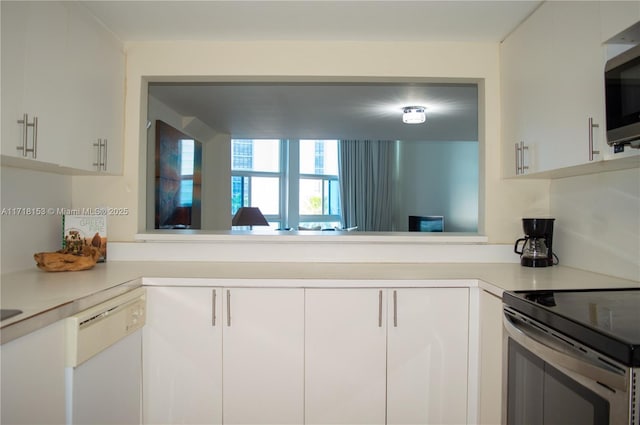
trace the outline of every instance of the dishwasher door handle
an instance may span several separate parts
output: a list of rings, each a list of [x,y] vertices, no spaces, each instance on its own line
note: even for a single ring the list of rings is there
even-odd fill
[[[66,319],[66,366],[75,367],[83,363],[104,350],[143,327],[146,321],[146,289],[138,288],[83,311]]]

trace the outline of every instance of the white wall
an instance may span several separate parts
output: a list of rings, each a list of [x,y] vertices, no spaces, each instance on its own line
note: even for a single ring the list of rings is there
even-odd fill
[[[29,268],[35,268],[34,253],[46,251],[55,251],[62,248],[62,216],[58,212],[58,208],[71,208],[71,177],[66,175],[54,174],[10,167],[0,167],[1,181],[1,207],[4,211],[1,218],[1,256],[0,269],[3,274]],[[43,208],[36,213],[32,210],[30,215],[25,211],[10,210],[18,208]]]
[[[560,264],[611,275],[640,281],[640,168],[554,180],[551,185],[551,216],[555,218],[553,247],[560,260]]]
[[[124,176],[111,179],[100,194],[95,192],[91,177],[73,177],[73,202],[79,206],[95,202],[98,198],[107,199],[110,206],[131,208],[132,215],[117,218],[117,222],[110,226],[110,240],[131,241],[139,230],[144,229],[146,192],[144,164],[146,153],[146,84],[142,79],[150,75],[155,81],[168,80],[176,81],[185,76],[195,80],[240,81],[441,81],[459,81],[479,83],[480,113],[479,120],[480,172],[484,177],[480,190],[480,232],[487,234],[491,243],[511,243],[521,232],[520,219],[532,209],[548,212],[548,181],[505,181],[501,180],[499,56],[498,43],[478,43],[304,42],[159,42],[155,43],[132,43],[127,45],[127,77]]]
[[[478,223],[478,142],[412,142],[400,141],[399,146],[399,169],[398,202],[395,214],[395,226],[398,231],[408,231],[408,215],[443,215],[445,222],[445,232],[476,232]]]

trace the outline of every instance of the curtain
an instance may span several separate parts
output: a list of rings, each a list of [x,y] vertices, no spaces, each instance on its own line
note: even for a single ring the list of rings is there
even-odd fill
[[[341,140],[339,151],[339,167],[340,189],[343,228],[357,227],[357,231],[393,231],[393,204],[392,200],[395,163],[395,141],[347,140]]]

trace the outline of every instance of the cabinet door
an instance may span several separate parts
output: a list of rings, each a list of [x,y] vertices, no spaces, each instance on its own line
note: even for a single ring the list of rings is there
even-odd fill
[[[19,2],[20,6],[13,6],[25,13],[23,40],[14,40],[23,47],[23,69],[24,75],[22,80],[23,112],[29,114],[29,122],[38,117],[37,137],[34,136],[33,128],[29,129],[28,135],[30,148],[34,137],[37,142],[37,160],[57,164],[70,152],[65,152],[65,143],[69,135],[69,117],[66,97],[70,88],[70,80],[66,71],[68,58],[66,53],[68,12],[68,7],[64,2]],[[8,124],[20,127],[14,120],[23,118],[21,114]],[[18,156],[23,154],[14,148],[13,153]],[[32,158],[31,153],[26,158]]]
[[[73,89],[69,94],[69,108],[73,118],[73,131],[70,135],[69,147],[75,154],[65,159],[64,165],[78,169],[119,174],[122,169],[121,147],[122,143],[124,96],[124,55],[118,41],[92,18],[84,7],[75,5],[70,8],[69,41],[68,45],[69,55],[69,73],[73,82]],[[106,143],[106,147],[97,147],[99,140]],[[106,164],[98,170],[98,162]]]
[[[389,289],[388,303],[387,394],[387,424],[462,424],[467,422],[468,319],[468,309],[469,297],[467,288],[417,288],[413,289]]]
[[[27,146],[30,150],[37,143],[36,160],[85,171],[96,171],[97,148],[92,145],[100,139],[108,141],[106,150],[107,172],[116,174],[122,171],[122,152],[124,93],[124,56],[120,43],[80,5],[70,2],[49,1],[2,2],[2,155],[33,159],[31,151],[25,156],[17,147],[23,144],[23,135],[26,131]],[[32,125],[37,117],[37,127],[26,127],[16,121],[23,120],[24,113],[28,115],[28,123]]]
[[[223,424],[303,424],[304,364],[304,290],[291,288],[224,288],[224,311],[221,321],[223,332]]]
[[[59,321],[44,328],[12,341],[4,344],[0,347],[1,369],[1,424],[66,424],[65,407],[65,334],[63,321]]]
[[[306,289],[305,306],[305,424],[385,424],[386,388],[386,306],[383,289]]]
[[[631,26],[640,22],[640,2],[636,1],[600,1],[601,31],[601,41],[606,42],[613,38],[615,43],[615,36],[624,31]]]
[[[22,128],[16,121],[22,118],[26,111],[24,105],[24,67],[26,43],[26,25],[28,18],[29,9],[24,2],[5,2],[0,2],[1,12],[1,50],[2,54],[1,69],[1,109],[2,123],[1,127],[2,141],[2,155],[13,156],[22,156],[22,153],[15,148],[22,144]]]
[[[515,176],[515,143],[523,142],[526,147],[523,164],[529,168],[524,173],[549,171],[590,162],[589,147],[590,133],[593,137],[593,149],[604,153],[606,146],[604,138],[604,50],[600,42],[600,22],[598,2],[546,2],[503,42],[501,49],[501,60],[504,175]],[[603,156],[595,154],[593,160],[601,160]],[[590,127],[590,117],[598,127]]]
[[[147,318],[143,333],[143,422],[147,424],[222,424],[222,346],[221,289],[196,287],[147,287]]]
[[[529,168],[525,172],[530,172],[536,168],[536,158],[535,145],[540,142],[545,125],[553,119],[546,88],[547,82],[552,80],[552,70],[554,65],[550,54],[553,43],[548,23],[552,20],[550,10],[541,7],[519,26],[501,45],[502,129],[503,151],[503,175],[508,176],[516,175],[516,162]],[[528,148],[521,159],[516,159],[515,144],[524,143]]]
[[[545,137],[538,142],[538,171],[552,170],[601,160],[607,147],[605,139],[604,104],[604,49],[600,40],[599,2],[551,2],[543,6],[550,9],[553,20],[549,28],[553,35],[553,43],[551,53],[553,68],[550,79],[546,82],[548,95],[544,107],[552,111],[552,119],[544,128]],[[601,152],[590,159],[589,150],[590,132],[593,140],[593,150]],[[589,128],[590,117],[598,127]]]
[[[502,424],[502,360],[503,326],[502,322],[503,310],[502,300],[496,296],[483,290],[480,293],[480,371],[479,412],[481,424]]]

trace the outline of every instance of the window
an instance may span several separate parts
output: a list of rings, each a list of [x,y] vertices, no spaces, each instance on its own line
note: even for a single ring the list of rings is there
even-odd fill
[[[180,202],[179,200],[180,206],[187,207],[192,206],[194,194],[193,180],[195,155],[195,144],[193,139],[180,139],[180,166],[181,182],[179,192]]]
[[[308,228],[325,227],[335,228],[340,226],[340,213],[338,167],[338,140],[299,140],[299,215],[301,225]]]
[[[340,226],[340,213],[338,171],[338,140],[302,140],[232,139],[231,212],[232,216],[241,206],[258,206],[271,225],[276,228],[332,228]]]
[[[280,189],[282,180],[281,165],[281,140],[267,139],[232,139],[232,146],[231,215],[235,214],[238,209],[243,206],[258,206],[269,222],[279,227],[281,222]]]

